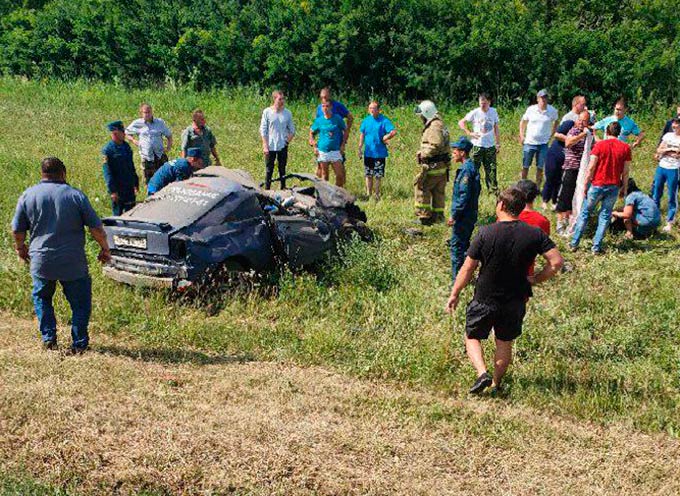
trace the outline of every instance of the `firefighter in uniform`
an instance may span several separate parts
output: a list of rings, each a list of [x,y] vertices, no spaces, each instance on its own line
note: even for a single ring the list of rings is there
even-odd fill
[[[420,149],[417,154],[417,158],[420,169],[415,179],[415,200],[416,214],[422,224],[427,225],[444,221],[445,197],[445,189],[448,179],[451,157],[449,131],[441,119],[433,102],[426,100],[417,105],[416,112],[421,118],[424,124],[424,128],[422,133]]]
[[[478,203],[481,190],[480,174],[469,155],[473,145],[467,137],[461,136],[455,143],[451,143],[454,161],[461,164],[456,172],[453,188],[451,210],[451,216],[447,224],[453,228],[450,243],[452,270],[452,278],[454,282],[457,274],[464,262],[471,238],[478,216]]]

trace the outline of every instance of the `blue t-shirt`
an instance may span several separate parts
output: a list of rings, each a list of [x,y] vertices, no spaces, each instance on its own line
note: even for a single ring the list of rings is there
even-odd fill
[[[154,173],[147,186],[147,194],[150,195],[154,194],[172,182],[184,180],[192,176],[193,172],[191,166],[187,160],[183,158],[179,158],[166,163]]]
[[[341,147],[344,131],[346,127],[344,120],[338,114],[333,114],[329,119],[324,116],[317,117],[314,121],[311,127],[312,132],[319,135],[317,146],[319,150],[323,152],[338,151]]]
[[[332,99],[332,111],[333,115],[339,115],[342,119],[346,118],[350,111],[341,103]],[[315,118],[323,117],[323,112],[321,103],[317,106]]]
[[[652,198],[640,191],[634,191],[626,196],[625,203],[626,206],[632,205],[634,209],[634,214],[635,222],[641,226],[658,227],[661,222],[661,213]]]
[[[595,123],[596,124],[592,127],[597,130],[605,130],[610,123],[618,121],[621,126],[621,132],[618,139],[626,143],[631,134],[636,136],[640,134],[640,130],[636,122],[626,115],[622,119],[618,120],[615,116],[609,116]]]
[[[19,198],[12,224],[12,231],[17,232],[30,232],[30,242],[29,249],[31,274],[44,279],[53,280],[69,281],[85,278],[88,274],[88,266],[84,249],[85,243],[84,226],[95,228],[103,225],[84,193],[64,182],[44,181],[27,189]]]
[[[395,129],[391,121],[380,113],[376,119],[371,114],[362,120],[360,127],[360,133],[364,133],[364,156],[371,158],[386,158],[388,154],[387,146],[382,142],[383,137]]]
[[[557,155],[564,155],[565,142],[554,138],[550,146],[549,151]],[[574,121],[570,120],[564,120],[559,126],[556,133],[562,134],[566,136],[571,129],[572,129],[574,125]]]

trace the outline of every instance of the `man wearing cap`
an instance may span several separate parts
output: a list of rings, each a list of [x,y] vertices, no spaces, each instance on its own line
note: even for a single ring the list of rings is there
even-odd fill
[[[55,157],[45,157],[41,163],[41,182],[27,189],[18,200],[12,226],[16,252],[21,260],[30,264],[30,272],[33,282],[32,296],[44,348],[51,350],[57,349],[57,324],[52,300],[59,281],[72,312],[71,321],[72,353],[83,353],[89,345],[88,327],[92,306],[91,281],[88,272],[88,264],[85,252],[85,238],[84,227],[88,227],[92,236],[100,246],[99,261],[106,264],[111,256],[102,224],[85,194],[66,183],[66,169],[62,161]],[[26,246],[26,233],[30,231],[30,244]]]
[[[465,136],[461,136],[456,142],[451,144],[454,162],[462,164],[457,170],[454,182],[451,210],[451,216],[448,224],[453,228],[450,243],[452,270],[452,278],[455,282],[457,274],[464,262],[478,215],[478,202],[481,189],[480,174],[473,161],[469,156],[470,152],[473,148],[472,142]]]
[[[182,134],[181,151],[181,156],[186,159],[189,148],[200,148],[203,161],[206,167],[211,165],[211,153],[215,160],[215,165],[220,166],[220,159],[217,153],[216,147],[217,141],[211,129],[206,125],[206,121],[204,113],[201,109],[197,109],[192,112],[192,124],[185,129]]]
[[[528,171],[535,156],[536,158],[536,184],[540,190],[543,177],[543,171],[548,149],[548,142],[556,130],[558,119],[557,109],[548,104],[548,92],[543,88],[537,94],[537,104],[528,107],[520,121],[519,128],[519,140],[523,145],[523,158],[521,179],[527,179]]]
[[[420,171],[414,180],[416,214],[422,225],[428,225],[444,221],[445,191],[451,159],[450,139],[448,129],[442,120],[433,102],[425,100],[418,105],[415,112],[422,120],[424,127],[421,138],[420,149],[417,153],[417,161],[420,166]]]
[[[134,167],[133,156],[131,148],[125,139],[124,128],[122,121],[113,121],[106,126],[111,133],[111,139],[102,149],[103,161],[103,173],[109,195],[110,195],[113,215],[118,216],[134,207],[139,186],[139,179]]]
[[[185,180],[192,176],[195,171],[203,168],[202,152],[200,148],[189,148],[186,152],[186,158],[179,158],[166,163],[157,171],[148,183],[147,192],[149,196],[154,194],[169,184],[173,182]]]
[[[138,147],[142,162],[144,177],[147,184],[153,175],[162,165],[168,161],[167,152],[171,149],[173,141],[171,131],[166,124],[163,119],[154,117],[152,107],[147,103],[140,104],[140,118],[136,119],[125,129],[125,133],[133,144]],[[164,146],[163,137],[167,139],[167,146]]]

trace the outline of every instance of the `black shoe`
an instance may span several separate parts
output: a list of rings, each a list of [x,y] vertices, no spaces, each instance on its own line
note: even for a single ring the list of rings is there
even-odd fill
[[[434,219],[431,217],[420,217],[419,220],[420,224],[424,226],[432,226],[434,223]]]
[[[469,390],[469,394],[478,394],[488,387],[492,384],[492,377],[487,371],[478,377],[473,385]]]
[[[501,384],[497,384],[499,385],[493,386],[489,392],[490,396],[495,397],[499,397],[503,396],[505,391]]]
[[[57,342],[56,340],[51,340],[49,341],[43,341],[42,344],[43,349],[48,350],[56,350],[58,349]]]
[[[85,353],[88,349],[88,347],[76,347],[72,346],[64,353],[69,356],[81,355]]]

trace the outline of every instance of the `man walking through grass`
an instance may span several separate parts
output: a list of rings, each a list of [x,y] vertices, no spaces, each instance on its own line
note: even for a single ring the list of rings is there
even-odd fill
[[[481,265],[473,299],[467,306],[466,314],[465,345],[468,356],[478,376],[468,392],[478,394],[491,385],[495,392],[500,392],[501,382],[511,361],[513,341],[521,335],[527,300],[532,296],[532,286],[552,278],[562,267],[563,259],[552,240],[540,229],[518,220],[526,204],[526,197],[518,187],[511,187],[500,193],[496,207],[497,222],[481,228],[468,249],[466,260],[458,274],[446,305],[446,311],[450,313],[457,308],[461,292],[472,279],[476,268]],[[496,344],[493,375],[489,374],[484,360],[481,341],[487,339],[493,328]],[[542,255],[548,263],[535,275],[526,276],[537,255]]]
[[[41,164],[41,182],[25,191],[18,201],[12,227],[16,253],[23,261],[30,262],[30,270],[33,282],[32,296],[44,348],[57,349],[57,325],[52,301],[58,281],[62,287],[64,294],[71,308],[72,353],[80,353],[86,350],[89,344],[88,326],[92,307],[91,286],[85,249],[85,225],[100,246],[99,261],[104,263],[110,260],[110,251],[101,221],[93,209],[86,195],[66,183],[66,169],[62,161],[55,157],[46,157]],[[30,244],[26,246],[26,233],[30,231]]]

